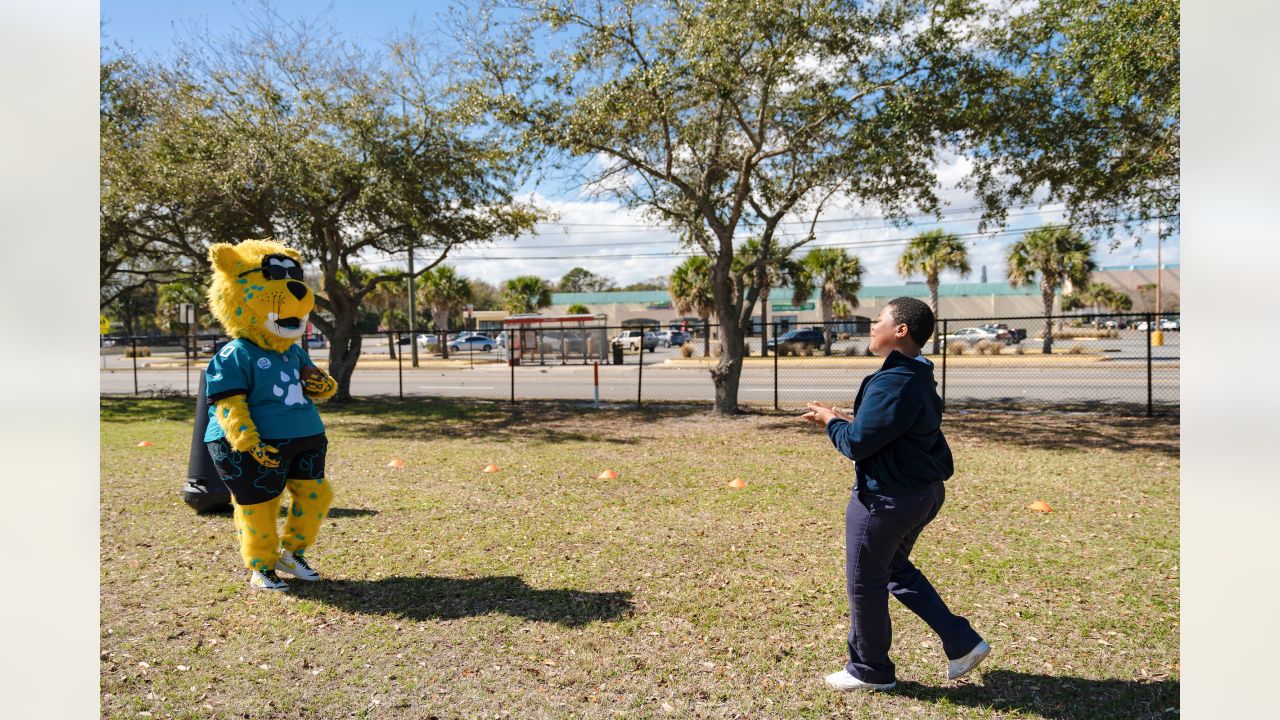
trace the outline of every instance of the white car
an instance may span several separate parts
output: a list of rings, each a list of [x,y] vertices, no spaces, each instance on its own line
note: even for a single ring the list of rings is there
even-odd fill
[[[978,327],[970,327],[958,330],[953,333],[942,336],[941,339],[943,343],[954,341],[962,341],[970,343],[975,343],[984,340],[994,342],[999,339],[998,333]]]
[[[1160,322],[1159,326],[1161,330],[1170,331],[1180,331],[1180,320],[1178,319],[1163,318]]]

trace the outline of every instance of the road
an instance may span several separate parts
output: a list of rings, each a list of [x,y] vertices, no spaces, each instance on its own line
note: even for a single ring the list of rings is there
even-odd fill
[[[946,380],[946,397],[950,400],[1010,398],[1043,401],[1110,401],[1145,403],[1147,399],[1147,371],[1145,359],[1116,359],[1100,362],[1025,366],[949,367]],[[512,369],[502,363],[467,368],[436,370],[404,368],[402,375],[394,369],[357,369],[351,384],[354,395],[406,395],[505,399],[511,397]],[[600,399],[606,402],[635,402],[639,385],[646,401],[712,402],[713,386],[705,368],[662,366],[664,352],[646,355],[646,365],[641,373],[634,354],[627,356],[624,366],[600,366]],[[862,377],[875,368],[871,365],[854,369],[783,366],[779,367],[778,403],[783,406],[797,406],[816,398],[849,405]],[[580,365],[529,366],[514,368],[516,398],[593,400],[592,367]],[[141,369],[137,374],[139,391],[186,392],[188,377],[194,392],[201,367],[196,365],[189,375],[182,369]],[[772,405],[774,397],[773,367],[746,367],[740,385],[740,402],[751,405]],[[1179,371],[1175,357],[1153,361],[1152,398],[1157,402],[1178,402]],[[135,376],[128,366],[101,371],[102,393],[133,393]]]

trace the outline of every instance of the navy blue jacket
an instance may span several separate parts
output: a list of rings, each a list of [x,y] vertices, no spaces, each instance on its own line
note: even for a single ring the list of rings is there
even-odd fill
[[[825,429],[837,450],[855,462],[856,489],[887,495],[899,495],[913,492],[931,483],[947,480],[954,472],[952,453],[941,431],[942,401],[936,391],[932,364],[908,357],[895,350],[887,357],[879,370],[863,379],[854,404],[854,421],[833,419]]]

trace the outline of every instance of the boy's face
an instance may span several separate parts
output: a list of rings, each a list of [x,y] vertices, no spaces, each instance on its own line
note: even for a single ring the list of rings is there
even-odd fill
[[[893,315],[893,306],[885,306],[875,321],[871,324],[869,349],[876,355],[885,357],[898,346],[899,342],[909,334],[908,328],[906,324],[897,323]]]

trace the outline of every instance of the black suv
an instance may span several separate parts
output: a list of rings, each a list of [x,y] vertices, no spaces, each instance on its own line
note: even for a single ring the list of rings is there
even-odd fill
[[[790,343],[803,347],[824,348],[825,339],[822,330],[811,329],[799,329],[791,330],[778,337],[769,340],[768,347],[773,350],[780,344],[786,344]]]

